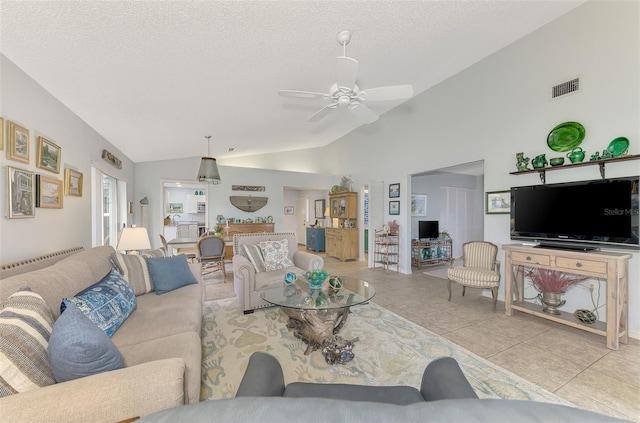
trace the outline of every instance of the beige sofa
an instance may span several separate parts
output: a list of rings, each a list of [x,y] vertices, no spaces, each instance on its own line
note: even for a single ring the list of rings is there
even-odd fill
[[[0,398],[0,420],[19,422],[116,422],[134,417],[147,415],[168,408],[199,401],[201,374],[201,328],[203,289],[198,264],[189,266],[199,283],[187,285],[162,295],[153,292],[137,296],[137,307],[111,338],[123,357],[125,368],[52,385]],[[60,316],[60,303],[64,297],[70,297],[102,279],[112,268],[110,254],[115,252],[112,247],[97,247],[90,250],[78,252],[47,267],[0,280],[0,304],[4,303],[9,296],[24,286],[41,295],[49,306],[55,319]]]
[[[253,233],[251,234],[236,234],[233,238],[233,252],[234,290],[241,307],[245,314],[249,313],[258,308],[271,306],[271,304],[260,298],[259,291],[262,287],[278,281],[283,282],[286,273],[293,272],[298,275],[306,271],[323,268],[324,264],[323,258],[317,255],[298,250],[295,233]],[[248,258],[243,253],[241,245],[255,245],[263,241],[277,241],[288,239],[288,257],[292,260],[294,267],[264,272],[258,272]]]

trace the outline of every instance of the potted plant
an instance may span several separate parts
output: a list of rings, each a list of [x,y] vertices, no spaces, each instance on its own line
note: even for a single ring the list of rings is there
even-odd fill
[[[561,314],[557,307],[564,305],[566,301],[561,300],[561,295],[572,287],[588,278],[584,276],[540,268],[530,268],[525,271],[525,275],[531,280],[534,286],[540,293],[539,298],[546,307],[542,311],[550,314],[559,315]]]

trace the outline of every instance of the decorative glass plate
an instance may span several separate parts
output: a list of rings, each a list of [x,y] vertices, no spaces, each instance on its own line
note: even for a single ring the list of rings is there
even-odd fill
[[[607,147],[607,151],[611,152],[612,157],[618,157],[625,154],[627,152],[629,145],[629,140],[625,137],[618,137],[610,142],[609,146]]]
[[[553,151],[562,152],[570,151],[582,143],[585,136],[585,128],[579,122],[566,122],[556,126],[549,134],[547,140],[548,145]]]

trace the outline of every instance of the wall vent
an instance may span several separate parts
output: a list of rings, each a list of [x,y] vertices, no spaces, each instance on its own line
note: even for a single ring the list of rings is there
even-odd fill
[[[556,85],[551,88],[551,99],[555,99],[562,96],[574,93],[581,92],[581,87],[580,78],[576,78]]]

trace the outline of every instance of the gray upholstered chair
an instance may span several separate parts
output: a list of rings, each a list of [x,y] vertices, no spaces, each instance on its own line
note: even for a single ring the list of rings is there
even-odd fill
[[[281,365],[275,357],[267,353],[261,352],[256,352],[251,355],[247,369],[237,390],[236,397],[257,397],[276,396],[302,398],[308,397],[357,401],[366,401],[401,405],[405,405],[427,401],[434,401],[446,399],[478,399],[477,395],[460,368],[456,360],[450,357],[441,357],[428,364],[424,372],[420,389],[410,386],[373,386],[346,384],[333,384],[294,382],[285,386],[283,373]]]
[[[223,279],[226,283],[226,273],[224,260],[225,250],[225,241],[220,237],[213,235],[203,235],[197,242],[196,247],[198,260],[201,264],[201,274],[203,276],[217,270],[221,270],[223,274]]]
[[[463,266],[455,266],[455,260],[451,262],[451,266],[447,272],[447,286],[449,294],[449,302],[451,299],[451,281],[455,282],[463,286],[462,294],[464,297],[466,287],[485,289],[491,289],[493,300],[493,310],[496,311],[496,306],[498,290],[500,283],[500,262],[496,259],[498,248],[495,244],[484,241],[472,241],[463,244],[463,255],[457,259],[463,259]]]

